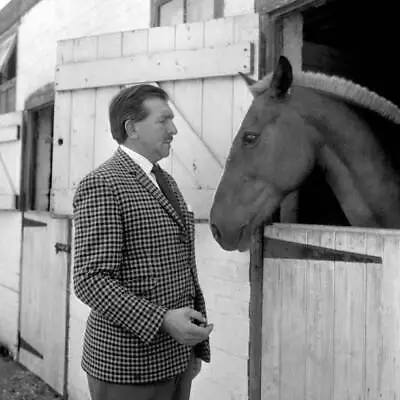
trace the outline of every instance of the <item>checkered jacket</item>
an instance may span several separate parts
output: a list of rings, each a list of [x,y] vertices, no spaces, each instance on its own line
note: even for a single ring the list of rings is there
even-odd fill
[[[83,370],[98,379],[116,383],[148,383],[172,377],[184,371],[190,357],[191,347],[180,344],[160,329],[166,310],[189,306],[206,315],[204,298],[199,285],[194,254],[194,220],[173,178],[166,174],[182,208],[185,220],[183,222],[169,202],[138,165],[119,148],[111,158],[84,178],[79,184],[73,200],[74,218],[74,289],[77,297],[91,308],[85,332],[82,361]],[[206,362],[210,361],[209,341],[207,340],[195,346],[196,355]]]

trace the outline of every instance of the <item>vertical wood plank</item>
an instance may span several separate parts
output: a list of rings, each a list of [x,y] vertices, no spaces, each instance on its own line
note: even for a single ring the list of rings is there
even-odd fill
[[[307,315],[307,348],[306,371],[306,396],[307,400],[331,400],[333,395],[333,366],[334,362],[333,345],[334,313],[334,263],[326,261],[310,261],[308,263]],[[335,236],[334,232],[329,232],[310,230],[307,235],[307,244],[330,248],[334,248],[335,242]]]
[[[387,397],[391,390],[387,388],[384,376],[390,371],[385,370],[386,362],[385,352],[393,345],[390,342],[387,334],[389,326],[385,324],[386,317],[392,318],[392,315],[386,313],[385,303],[385,299],[391,299],[393,295],[393,287],[391,266],[384,257],[384,237],[372,234],[368,234],[366,238],[366,247],[369,253],[383,257],[384,263],[380,264],[369,264],[366,269],[367,289],[366,294],[366,357],[365,361],[366,367],[366,399],[371,400],[387,398],[394,398],[393,393]]]
[[[162,27],[154,28],[149,31],[148,46],[148,53],[172,50],[176,47],[175,46],[176,31],[174,26],[164,26]],[[173,170],[174,156],[172,149],[170,155],[168,158],[161,160],[160,165],[167,171],[173,174]],[[174,82],[163,82],[160,86],[167,92],[172,102],[175,98],[174,93]]]
[[[63,243],[69,243],[69,219],[54,219],[47,215],[47,221],[49,225],[48,236],[54,239],[49,242],[49,263],[45,270],[47,285],[43,284],[42,289],[45,288],[46,307],[49,311],[44,316],[44,323],[46,327],[46,333],[43,339],[46,344],[46,356],[45,381],[59,393],[64,393],[66,349],[66,338],[68,279],[69,257],[67,253],[61,252],[57,254],[54,249],[54,243],[58,242]]]
[[[95,125],[96,103],[96,89],[74,91],[73,95],[71,111],[71,127],[70,150],[70,175],[68,188],[74,188],[84,176],[92,170],[94,163],[93,161],[94,157]]]
[[[125,32],[122,33],[122,53],[124,57],[136,54],[147,53],[148,49],[148,29],[143,29],[139,30]]]
[[[55,98],[54,121],[53,148],[53,152],[52,156],[53,160],[52,169],[52,188],[51,209],[55,209],[57,205],[57,194],[53,191],[61,188],[68,189],[70,161],[70,119],[72,95],[69,90],[64,92],[55,92]],[[59,42],[57,50],[57,64],[67,64],[74,61],[74,44],[72,40],[66,40]]]
[[[99,36],[98,35],[97,54],[97,58],[101,59],[118,57],[122,56],[122,33],[117,33],[104,34]]]
[[[269,259],[264,261],[263,288],[263,308],[262,331],[262,349],[260,350],[262,354],[262,367],[261,386],[262,400],[280,400],[281,370],[281,330],[282,308],[282,292],[281,261]]]
[[[114,87],[97,89],[95,108],[95,136],[93,160],[92,168],[95,168],[111,156],[118,146],[117,142],[113,139],[110,128],[109,117],[109,104],[114,95],[118,93],[120,89],[117,85]]]
[[[364,388],[365,382],[365,287],[366,281],[365,264],[335,262],[335,309],[334,342],[335,359],[334,370],[334,399],[360,399],[365,398]],[[365,235],[361,233],[337,232],[335,245],[336,249],[362,253],[366,253],[366,244]]]
[[[188,122],[195,132],[201,135],[202,119],[202,79],[192,79],[190,80],[174,82],[173,101],[176,107]],[[204,29],[204,23],[198,23],[176,25],[175,49],[179,50],[198,49],[203,47]],[[192,171],[185,168],[179,161],[179,155],[174,151],[172,159],[172,173],[182,189],[195,187],[196,183],[194,179],[194,175],[200,174],[207,174],[207,171]],[[184,140],[185,132],[178,131],[178,136],[173,140]]]
[[[202,128],[202,79],[192,79],[185,81],[179,81],[175,82],[175,105],[182,113],[195,131],[201,136]],[[199,49],[203,47],[204,29],[204,23],[201,22],[197,23],[187,24],[176,26],[176,50],[188,50]]]
[[[258,54],[259,42],[259,37],[260,33],[259,28],[259,18],[257,14],[234,17],[234,41],[237,42],[249,41],[253,43],[254,47],[254,58],[253,63],[254,69],[250,77],[256,80],[259,78],[259,58]],[[247,85],[240,76],[235,76],[233,79],[233,100],[232,123],[231,141],[235,136],[253,100],[253,97]]]
[[[96,90],[94,131],[93,160],[92,169],[94,169],[112,155],[118,145],[116,141],[112,138],[109,121],[109,104],[112,98],[120,89],[118,86],[104,88],[100,88]],[[125,45],[132,44],[132,36],[129,36],[130,42],[123,42],[123,37],[122,33],[113,33],[109,34],[98,36],[98,45],[97,58],[103,58],[122,57]],[[125,52],[128,50],[125,47]]]
[[[306,321],[306,280],[307,276],[306,271],[307,261],[303,260],[294,260],[290,262],[282,262],[281,268],[282,284],[282,306],[281,310],[282,314],[281,327],[281,378],[280,393],[281,399],[294,400],[305,400],[306,355],[306,330],[307,326]],[[304,231],[285,232],[285,239],[300,243],[306,243],[307,235]]]
[[[374,248],[378,252],[383,250],[383,266],[376,265],[373,270],[369,270],[367,287],[368,291],[367,316],[367,356],[366,367],[367,385],[366,389],[367,399],[380,398],[384,399],[389,398],[397,399],[400,392],[400,383],[398,378],[400,371],[400,330],[399,326],[400,310],[399,302],[400,298],[400,275],[399,271],[400,243],[399,237],[387,235],[383,238],[383,243],[378,239],[368,238],[368,242],[371,246],[371,252]]]
[[[250,319],[249,328],[249,350],[248,373],[248,396],[250,400],[261,400],[262,396],[262,347],[263,341],[262,331],[263,321],[263,289],[264,261],[263,257],[264,233],[263,226],[255,232],[254,237],[253,244],[250,250],[250,269],[249,273],[250,287],[249,315]]]
[[[68,189],[73,189],[84,176],[92,170],[94,162],[95,125],[96,101],[96,89],[89,89],[87,90],[77,90],[72,93],[71,115],[70,150],[70,172]],[[98,52],[98,41],[99,37],[95,36],[79,38],[74,41],[74,61],[78,62],[96,59]]]
[[[74,46],[73,50],[74,58],[73,62],[80,62],[89,61],[93,60],[97,58],[98,44],[98,36],[88,36],[73,40]]]
[[[232,139],[232,126],[233,102],[232,98],[233,86],[233,81],[232,77],[224,77],[222,78],[211,78],[204,81],[203,92],[203,120],[202,122],[203,132],[202,136],[213,152],[218,158],[220,162],[224,163],[227,157],[230,147]],[[204,45],[207,47],[234,43],[234,22],[233,18],[222,19],[212,20],[205,24],[205,40]]]

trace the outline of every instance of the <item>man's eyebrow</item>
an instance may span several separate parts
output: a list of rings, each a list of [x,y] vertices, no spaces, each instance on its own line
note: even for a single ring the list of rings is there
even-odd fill
[[[170,112],[168,111],[164,112],[163,112],[161,116],[161,118],[169,117],[170,118],[174,118],[174,114],[171,110]]]

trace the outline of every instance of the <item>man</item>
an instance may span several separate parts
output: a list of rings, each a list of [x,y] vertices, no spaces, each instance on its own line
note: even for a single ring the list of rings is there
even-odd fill
[[[189,400],[192,378],[200,371],[201,359],[210,362],[209,336],[213,328],[212,324],[207,324],[204,298],[199,285],[194,254],[194,220],[173,178],[158,167],[157,162],[169,154],[173,136],[177,133],[167,95],[162,89],[149,85],[139,85],[121,90],[110,103],[109,118],[113,137],[120,145],[112,157],[84,178],[79,184],[73,200],[75,230],[74,287],[76,295],[91,308],[84,339],[82,367],[87,374],[90,392],[93,400]]]

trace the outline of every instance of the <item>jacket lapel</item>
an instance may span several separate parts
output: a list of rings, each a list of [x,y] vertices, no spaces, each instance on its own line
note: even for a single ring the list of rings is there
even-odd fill
[[[116,155],[120,160],[124,169],[128,172],[135,178],[137,182],[141,184],[143,188],[149,192],[159,203],[177,224],[183,229],[185,229],[184,223],[178,214],[170,203],[160,190],[151,180],[146,174],[124,151],[119,148]]]

